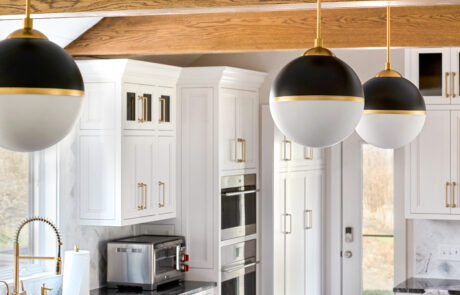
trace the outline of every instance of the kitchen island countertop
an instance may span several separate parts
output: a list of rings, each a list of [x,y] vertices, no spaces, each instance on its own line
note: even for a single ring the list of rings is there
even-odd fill
[[[207,290],[212,289],[218,285],[214,282],[188,281],[183,281],[178,284],[169,285],[155,291],[144,291],[137,289],[115,289],[103,288],[92,290],[89,295],[132,295],[136,294],[149,295],[189,295],[198,293]]]
[[[444,279],[418,278],[410,278],[405,281],[397,285],[393,290],[396,293],[402,293],[423,294],[429,291],[443,291],[442,295],[443,294],[456,294],[460,295],[460,280]]]

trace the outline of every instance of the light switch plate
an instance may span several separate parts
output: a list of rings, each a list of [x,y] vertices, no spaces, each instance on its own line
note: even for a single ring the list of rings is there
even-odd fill
[[[438,257],[441,259],[453,261],[460,261],[460,244],[442,244],[438,246]]]

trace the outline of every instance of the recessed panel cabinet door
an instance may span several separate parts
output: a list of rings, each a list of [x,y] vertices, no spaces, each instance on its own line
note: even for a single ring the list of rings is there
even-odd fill
[[[451,73],[450,50],[449,48],[418,48],[414,49],[411,49],[411,81],[417,86],[424,97],[427,104],[451,104],[452,92],[451,86],[452,78]]]
[[[306,195],[306,177],[304,173],[291,173],[286,179],[286,202],[285,231],[286,232],[285,239],[285,295],[296,294],[305,294],[305,288],[306,284],[305,277],[305,260],[306,256],[305,239],[305,228],[304,215]]]
[[[451,151],[451,113],[447,110],[432,110],[427,112],[427,116],[424,128],[419,136],[410,144],[410,175],[411,179],[410,190],[410,210],[412,214],[450,214],[450,200],[451,188],[450,183]]]
[[[258,151],[258,110],[259,106],[258,95],[256,92],[246,91],[239,91],[237,101],[237,110],[236,114],[237,118],[237,136],[238,134],[237,143],[237,158],[243,160],[240,162],[241,166],[239,168],[249,169],[257,167]]]
[[[460,215],[460,195],[459,197],[460,164],[460,111],[451,111],[451,186],[450,184],[451,194],[449,203],[451,210],[451,214]]]
[[[175,141],[173,137],[159,136],[158,141],[156,168],[157,174],[157,180],[154,184],[156,191],[153,195],[157,197],[155,203],[156,212],[160,214],[173,212],[175,207],[175,183],[173,182],[174,176],[175,159],[174,156]]]
[[[154,154],[154,136],[123,136],[122,155],[122,206],[123,218],[127,219],[152,215],[152,210],[156,205],[152,197],[153,189],[157,189],[157,186],[152,186],[153,179],[152,166],[152,158]]]
[[[220,108],[219,112],[220,128],[219,134],[220,138],[220,158],[222,170],[231,170],[238,169],[240,166],[238,162],[242,160],[242,143],[237,141],[237,126],[236,122],[237,118],[236,115],[237,109],[236,102],[237,104],[238,91],[231,89],[222,89],[219,104]]]

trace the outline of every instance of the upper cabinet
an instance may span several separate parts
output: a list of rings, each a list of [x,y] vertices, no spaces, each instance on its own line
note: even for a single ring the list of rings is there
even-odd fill
[[[172,218],[176,217],[176,86],[180,73],[180,68],[124,59],[118,60],[87,60],[78,62],[85,83],[87,99],[80,122],[77,128],[77,180],[76,191],[80,200],[79,205],[80,223],[86,225],[110,225],[117,226],[142,223]]]
[[[413,82],[420,90],[427,104],[460,104],[459,90],[460,86],[459,81],[460,57],[459,59],[460,48],[414,48],[406,50],[406,58],[407,78]]]

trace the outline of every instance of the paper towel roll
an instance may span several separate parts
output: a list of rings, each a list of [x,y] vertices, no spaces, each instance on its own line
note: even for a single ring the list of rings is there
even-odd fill
[[[64,257],[63,284],[62,295],[89,295],[90,264],[90,252],[88,251],[78,250],[80,251],[66,251]]]

